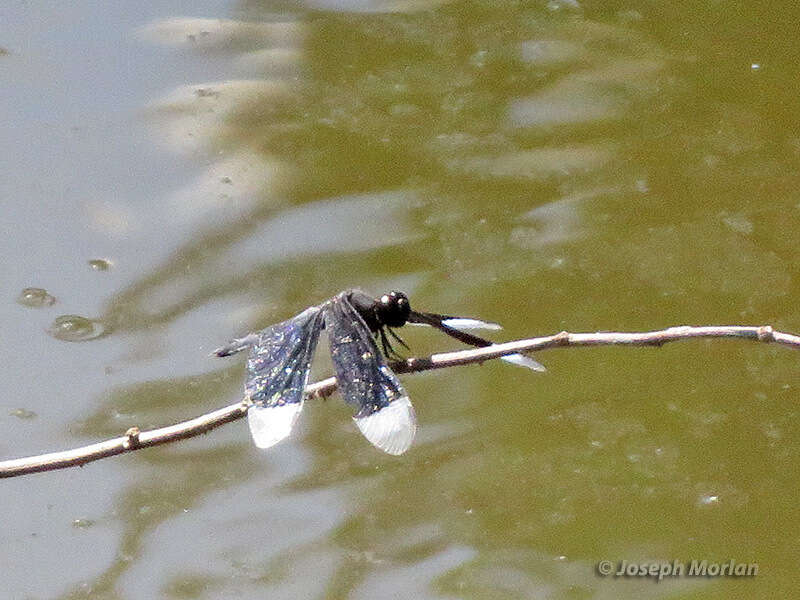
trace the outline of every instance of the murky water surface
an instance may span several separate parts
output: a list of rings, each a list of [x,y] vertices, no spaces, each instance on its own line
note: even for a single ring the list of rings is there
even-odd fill
[[[234,402],[242,394],[243,361],[211,359],[208,352],[232,336],[279,321],[346,288],[405,289],[419,308],[502,321],[505,339],[569,331],[653,329],[678,324],[764,324],[799,332],[800,108],[796,3],[510,1],[350,0],[191,3],[154,0],[143,3],[6,3],[0,10],[0,139],[3,281],[0,322],[5,348],[0,381],[0,459],[58,450],[179,421]],[[294,438],[266,452],[256,451],[241,420],[194,440],[101,461],[85,467],[0,482],[2,598],[709,598],[790,597],[798,587],[799,357],[793,350],[743,342],[697,341],[654,348],[561,349],[539,354],[549,373],[535,374],[498,363],[403,377],[421,422],[418,440],[407,455],[383,456],[360,437],[339,399],[308,404]],[[595,573],[597,562],[692,561],[758,563],[758,576],[747,578],[602,578]],[[458,348],[455,341],[416,329],[405,334],[415,354]],[[321,355],[314,376],[329,375],[329,360]]]

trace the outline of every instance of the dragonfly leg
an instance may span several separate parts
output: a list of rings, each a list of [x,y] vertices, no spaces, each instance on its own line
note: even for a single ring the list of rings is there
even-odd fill
[[[399,360],[403,358],[395,351],[387,337],[385,332],[385,328],[378,329],[378,334],[380,338],[383,351],[384,355],[387,359],[394,359]]]
[[[387,327],[388,333],[398,342],[405,348],[408,350],[410,350],[409,346],[405,343],[403,339],[397,334],[395,332],[393,329]]]

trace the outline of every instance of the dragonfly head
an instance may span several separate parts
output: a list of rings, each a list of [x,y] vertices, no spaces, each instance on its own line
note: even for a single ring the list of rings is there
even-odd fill
[[[394,291],[383,295],[376,300],[374,308],[375,315],[380,325],[392,327],[402,327],[407,321],[411,311],[410,303],[408,298],[402,291]]]

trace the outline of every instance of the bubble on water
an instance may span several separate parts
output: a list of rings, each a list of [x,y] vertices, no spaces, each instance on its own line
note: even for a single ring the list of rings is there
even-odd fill
[[[31,287],[23,289],[17,299],[18,303],[25,306],[38,308],[41,307],[51,306],[55,303],[56,299],[44,289],[40,288]]]
[[[88,263],[93,270],[98,271],[106,271],[110,269],[113,265],[112,261],[105,259],[93,259],[88,261]]]
[[[23,408],[17,408],[10,411],[9,414],[11,416],[26,420],[35,418],[37,415],[36,413],[30,410]]]
[[[705,506],[709,506],[717,504],[720,502],[720,497],[715,494],[704,494],[699,497],[698,502],[701,505]]]
[[[78,529],[87,529],[91,527],[95,524],[95,521],[88,519],[83,518],[73,519],[72,526]]]
[[[60,340],[73,342],[86,341],[100,337],[105,333],[105,329],[99,321],[76,315],[61,315],[55,319],[53,323],[47,330],[50,335]]]

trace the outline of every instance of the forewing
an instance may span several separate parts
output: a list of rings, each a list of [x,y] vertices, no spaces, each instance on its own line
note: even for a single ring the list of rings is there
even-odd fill
[[[267,328],[258,333],[258,341],[252,345],[247,363],[246,395],[254,402],[248,412],[248,420],[254,443],[260,448],[268,448],[288,436],[302,408],[304,389],[308,380],[311,363],[323,323],[323,314],[319,307],[312,307],[292,318]]]
[[[388,367],[377,347],[369,328],[344,294],[340,294],[324,305],[325,327],[328,333],[331,354],[340,393],[348,404],[352,405],[356,411],[354,421],[364,435],[373,445],[390,454],[397,455],[404,453],[410,446],[416,433],[416,417],[408,396],[396,376]]]
[[[429,325],[464,343],[477,347],[487,347],[493,345],[493,342],[466,332],[464,329],[482,328],[487,329],[502,329],[499,325],[471,319],[422,312],[412,311],[408,322]],[[547,371],[543,365],[529,356],[521,354],[512,354],[501,357],[503,361],[540,372]]]

